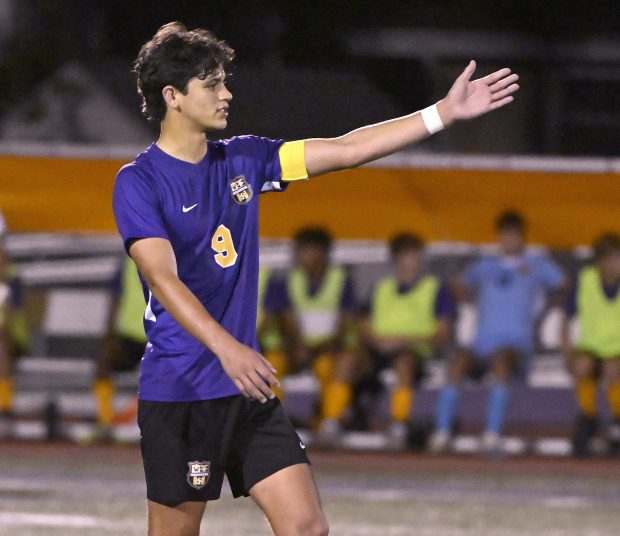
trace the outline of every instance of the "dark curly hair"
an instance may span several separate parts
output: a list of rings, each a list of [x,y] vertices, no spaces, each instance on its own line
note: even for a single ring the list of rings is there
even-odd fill
[[[404,252],[413,251],[422,251],[425,245],[424,240],[419,236],[411,233],[403,232],[392,237],[389,244],[390,250],[392,257],[395,257]]]
[[[296,247],[313,246],[318,247],[326,251],[330,250],[333,240],[331,234],[325,229],[321,227],[308,227],[300,230],[294,235],[294,242]]]
[[[163,121],[166,111],[166,104],[161,91],[169,84],[185,94],[187,90],[187,84],[192,78],[197,77],[204,80],[208,75],[220,66],[226,66],[234,59],[234,51],[223,41],[219,40],[209,31],[202,29],[188,30],[181,22],[171,22],[161,27],[150,40],[143,45],[133,65],[133,70],[136,74],[138,91],[143,100],[142,111],[147,118],[154,121]]]
[[[620,252],[620,235],[614,232],[606,232],[599,236],[594,242],[592,246],[595,260],[599,261],[609,256],[610,254]]]

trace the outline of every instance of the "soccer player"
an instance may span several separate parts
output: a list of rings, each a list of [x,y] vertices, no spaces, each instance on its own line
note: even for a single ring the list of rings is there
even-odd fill
[[[112,304],[109,311],[107,332],[97,357],[96,377],[92,388],[97,404],[97,430],[91,439],[95,441],[108,441],[113,439],[113,427],[119,416],[115,415],[113,402],[115,391],[111,373],[133,370],[140,362],[146,341],[143,323],[143,319],[145,303],[142,288],[135,264],[130,258],[126,258],[118,272],[113,279],[111,289],[113,293]],[[135,417],[135,410],[129,407],[125,421]]]
[[[417,236],[407,233],[396,235],[390,242],[394,274],[379,281],[372,293],[362,325],[365,342],[370,351],[375,374],[389,366],[396,372],[397,384],[391,393],[390,406],[392,422],[389,431],[390,446],[397,449],[405,447],[408,425],[414,401],[415,388],[424,375],[424,362],[449,342],[452,324],[456,316],[455,301],[447,285],[424,269],[424,242]]]
[[[620,328],[620,235],[606,232],[593,243],[594,262],[581,270],[567,300],[565,321],[563,328],[563,344],[575,385],[575,393],[580,413],[577,418],[573,440],[573,452],[576,457],[587,457],[590,453],[589,444],[597,429],[597,384],[601,379],[606,389],[612,420],[607,432],[609,455],[620,456]],[[579,324],[579,337],[575,344],[571,345],[569,324],[572,318],[576,318]]]
[[[505,411],[509,398],[509,385],[514,378],[523,377],[534,348],[535,326],[544,293],[561,287],[564,281],[563,273],[550,259],[539,254],[527,252],[525,246],[525,220],[517,213],[509,211],[500,215],[496,223],[500,253],[482,257],[467,269],[461,283],[461,296],[475,300],[478,316],[478,325],[473,347],[457,352],[449,364],[447,373],[448,383],[440,392],[436,415],[436,430],[432,436],[429,445],[431,451],[440,452],[448,449],[453,418],[458,399],[458,387],[464,376],[468,375],[475,379],[480,379],[490,372],[492,379],[487,407],[485,432],[482,437],[483,451],[489,454],[496,454],[500,448],[500,437]]]
[[[424,111],[356,130],[338,138],[287,142],[246,135],[216,142],[207,136],[226,127],[233,97],[226,86],[226,67],[234,52],[205,29],[188,31],[181,23],[169,23],[142,47],[134,65],[145,114],[162,125],[158,140],[118,173],[113,194],[114,211],[120,234],[145,283],[146,302],[145,325],[148,341],[141,367],[138,416],[147,489],[150,535],[197,535],[207,501],[218,499],[225,473],[235,496],[250,495],[265,513],[276,535],[327,534],[328,529],[304,447],[269,385],[279,385],[274,367],[257,351],[256,328],[258,261],[258,194],[285,189],[289,182],[361,165],[404,148],[457,121],[475,117],[510,103],[517,88],[517,76],[505,68],[478,80],[470,81],[476,65],[471,61],[444,99]]]
[[[282,361],[270,363],[282,374],[311,368],[320,384],[320,433],[324,444],[338,442],[341,421],[350,403],[352,389],[351,382],[355,366],[355,295],[352,279],[343,267],[330,264],[332,237],[325,229],[318,227],[301,229],[294,238],[295,264],[283,281],[273,285],[268,301],[269,308],[283,314],[285,338],[289,341],[287,355]]]

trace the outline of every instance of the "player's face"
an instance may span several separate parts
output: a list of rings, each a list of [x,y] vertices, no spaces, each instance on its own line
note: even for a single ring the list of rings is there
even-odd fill
[[[499,232],[498,239],[503,254],[508,255],[515,255],[520,253],[524,246],[524,238],[522,232],[516,229],[504,229]]]
[[[422,267],[423,257],[423,252],[420,250],[411,249],[400,252],[394,259],[397,275],[400,280],[408,281],[414,278],[420,271]]]
[[[226,75],[224,69],[220,68],[209,74],[204,80],[197,77],[191,79],[188,84],[186,94],[180,97],[180,110],[183,115],[194,122],[199,128],[206,131],[213,130],[221,130],[226,128],[229,110],[229,104],[232,99],[232,95],[225,85]]]
[[[613,251],[600,260],[599,263],[600,268],[603,273],[607,278],[616,280],[620,278],[620,251]]]
[[[297,248],[296,255],[297,264],[306,272],[311,273],[321,270],[326,266],[328,257],[328,252],[322,247],[314,245],[302,245]]]

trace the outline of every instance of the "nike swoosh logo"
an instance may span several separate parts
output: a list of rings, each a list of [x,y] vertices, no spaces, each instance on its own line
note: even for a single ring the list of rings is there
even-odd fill
[[[182,208],[184,214],[190,211],[197,206],[198,203],[195,204],[189,207],[185,207],[184,204]]]

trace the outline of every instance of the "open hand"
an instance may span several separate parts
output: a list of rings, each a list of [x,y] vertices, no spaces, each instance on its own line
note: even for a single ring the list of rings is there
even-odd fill
[[[264,357],[250,347],[235,341],[222,350],[218,356],[227,375],[231,378],[235,385],[244,396],[264,403],[269,399],[273,399],[275,395],[268,385],[272,384],[279,388],[280,384],[275,375],[276,371]]]
[[[514,99],[513,94],[520,88],[516,81],[520,78],[508,68],[501,69],[482,78],[472,81],[470,80],[476,68],[476,62],[472,60],[463,72],[456,80],[445,99],[439,103],[440,107],[440,114],[445,125],[453,120],[470,119],[482,115],[511,103]]]

